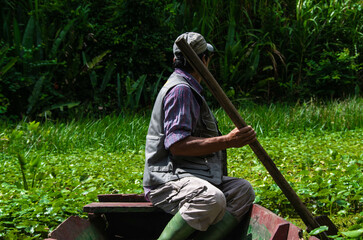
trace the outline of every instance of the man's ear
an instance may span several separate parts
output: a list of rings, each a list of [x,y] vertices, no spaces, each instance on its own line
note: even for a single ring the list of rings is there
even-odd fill
[[[202,60],[202,61],[206,66],[207,62],[206,55],[203,55]]]
[[[208,67],[210,59],[210,57],[208,57],[205,55],[203,55],[202,60],[203,64]]]

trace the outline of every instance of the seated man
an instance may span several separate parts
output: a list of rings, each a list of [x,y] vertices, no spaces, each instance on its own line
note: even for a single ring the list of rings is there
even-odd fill
[[[174,71],[160,91],[154,105],[146,141],[144,178],[143,183],[146,197],[156,206],[174,215],[163,231],[159,239],[186,239],[196,230],[202,231],[194,239],[221,239],[233,229],[249,210],[253,203],[255,196],[251,184],[246,180],[226,176],[226,158],[225,149],[233,147],[241,147],[256,140],[256,133],[250,126],[239,129],[236,128],[226,135],[221,135],[218,129],[217,123],[202,94],[201,77],[188,63],[175,43],[173,47],[174,57]],[[181,34],[177,39],[184,38],[198,55],[204,64],[208,66],[213,49],[212,45],[207,43],[202,35],[192,32]]]

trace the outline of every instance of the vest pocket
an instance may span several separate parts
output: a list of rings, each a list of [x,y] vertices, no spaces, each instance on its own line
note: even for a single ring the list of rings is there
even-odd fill
[[[166,165],[162,166],[149,166],[149,170],[153,172],[172,172],[173,170],[173,164],[171,162],[167,162],[169,163],[165,166]]]
[[[201,176],[208,177],[212,177],[212,175],[210,171],[209,170],[197,169],[181,168],[177,168],[175,172],[176,175],[190,174],[196,176],[196,177]]]
[[[210,170],[210,167],[208,165],[204,164],[181,164],[179,165],[178,163],[177,168],[188,169],[204,170]]]
[[[209,170],[210,168],[207,163],[208,157],[210,157],[211,156],[197,157],[186,157],[174,156],[173,155],[172,160],[177,168],[196,169],[205,170]]]
[[[210,168],[206,162],[205,163],[203,158],[194,159],[192,158],[190,159],[186,159],[180,160],[175,162],[176,166],[176,169],[175,174],[185,174],[190,173],[188,174],[207,176],[211,176]]]

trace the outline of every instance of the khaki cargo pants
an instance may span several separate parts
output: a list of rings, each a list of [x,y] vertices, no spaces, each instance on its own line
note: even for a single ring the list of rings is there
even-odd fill
[[[192,227],[201,231],[206,231],[210,225],[214,224],[222,219],[226,211],[228,211],[239,220],[246,214],[252,205],[255,197],[254,191],[251,185],[247,180],[224,176],[221,185],[215,186],[206,181],[196,177],[188,177],[173,181],[168,182],[155,189],[151,190],[148,196],[153,205],[158,207],[169,213],[174,215],[179,211],[183,219]]]

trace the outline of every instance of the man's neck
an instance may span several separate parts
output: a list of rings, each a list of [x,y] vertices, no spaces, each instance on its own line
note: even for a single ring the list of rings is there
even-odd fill
[[[200,75],[200,74],[195,71],[194,71],[190,73],[198,82],[199,83],[200,83],[202,79]]]

